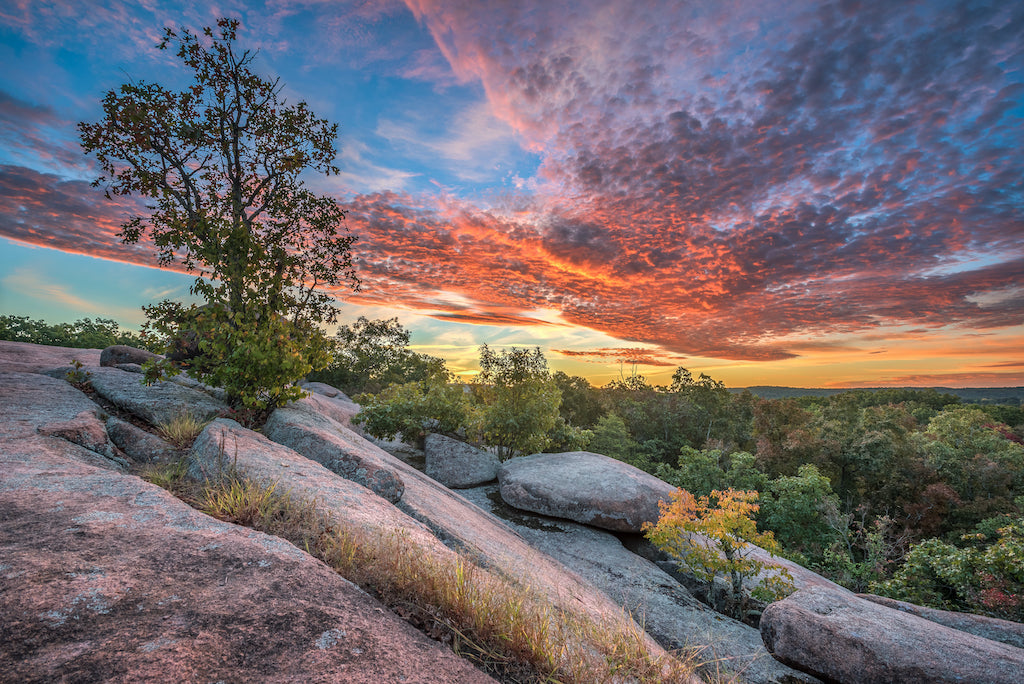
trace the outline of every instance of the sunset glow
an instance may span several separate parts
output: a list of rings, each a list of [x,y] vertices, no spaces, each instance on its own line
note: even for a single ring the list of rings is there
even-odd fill
[[[678,365],[709,374],[731,386],[1024,386],[1024,4],[1003,2],[908,2],[839,0],[820,2],[509,2],[422,0],[227,2],[81,3],[12,3],[0,12],[0,178],[0,312],[58,321],[105,314],[137,326],[143,303],[188,296],[189,275],[156,269],[152,246],[122,246],[118,227],[132,212],[145,212],[144,198],[114,198],[89,185],[99,172],[79,148],[75,123],[99,119],[102,94],[131,78],[181,87],[188,77],[170,55],[153,49],[163,26],[202,28],[223,14],[241,19],[239,41],[260,50],[256,69],[281,77],[289,101],[306,100],[317,114],[340,124],[338,176],[308,178],[315,191],[334,195],[348,213],[362,290],[340,293],[342,318],[399,316],[419,351],[441,356],[459,373],[473,374],[478,345],[540,345],[553,368],[602,384],[634,371],[665,384]]]

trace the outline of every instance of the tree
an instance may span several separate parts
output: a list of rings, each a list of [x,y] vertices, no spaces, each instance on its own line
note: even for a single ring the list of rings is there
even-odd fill
[[[332,297],[318,288],[358,285],[349,250],[355,238],[338,233],[345,215],[334,199],[310,192],[299,177],[305,170],[335,175],[337,126],[315,116],[304,102],[286,104],[279,79],[262,78],[250,69],[256,53],[234,50],[238,20],[219,19],[216,32],[207,26],[202,35],[165,29],[159,50],[177,43],[177,56],[193,74],[193,84],[179,92],[146,82],[129,82],[104,96],[102,121],[78,124],[84,151],[95,154],[103,173],[93,184],[106,187],[107,195],[141,195],[151,199],[149,217],[135,216],[122,226],[121,241],[131,245],[147,235],[155,244],[161,266],[179,261],[189,273],[199,271],[191,292],[206,299],[207,307],[184,307],[171,302],[145,309],[155,330],[170,340],[191,336],[196,350],[189,369],[198,378],[225,387],[232,403],[264,409],[302,394],[291,383],[329,361],[327,340],[317,324],[336,320]]]
[[[592,428],[606,412],[601,404],[597,389],[592,386],[585,378],[578,376],[571,376],[561,371],[556,371],[553,376],[553,380],[561,392],[562,400],[560,412],[564,420],[570,425],[582,428]]]
[[[746,602],[743,587],[743,579],[757,576],[774,566],[750,557],[754,544],[773,554],[780,549],[771,532],[758,532],[753,517],[758,512],[757,491],[713,490],[710,495],[697,498],[683,489],[676,489],[670,503],[660,502],[661,515],[656,525],[645,524],[645,534],[656,546],[683,563],[708,584],[709,597],[713,596],[713,584],[718,574],[724,574],[730,581],[729,606],[734,617],[741,618],[746,614]],[[761,578],[752,594],[761,600],[776,600],[793,591],[792,578],[785,568],[776,568],[777,574]]]
[[[350,394],[366,392],[375,394],[390,385],[425,380],[435,376],[447,380],[448,374],[443,360],[409,350],[410,333],[394,318],[386,320],[370,320],[362,316],[354,324],[341,326],[336,333],[334,359],[328,367],[310,375],[309,379],[328,383]]]
[[[593,430],[593,435],[588,446],[590,451],[635,465],[634,459],[638,446],[631,437],[622,418],[614,413],[609,413],[599,419]]]
[[[391,385],[376,395],[360,395],[355,398],[363,407],[352,421],[362,424],[368,433],[382,439],[393,439],[398,435],[409,444],[423,449],[426,435],[431,432],[454,435],[472,423],[472,410],[462,386],[449,384],[445,376],[434,376],[423,380]]]
[[[480,373],[474,390],[483,407],[482,426],[485,443],[498,448],[499,458],[506,459],[517,454],[543,451],[551,442],[550,434],[558,423],[561,398],[560,391],[548,372],[547,362],[539,348],[532,350],[514,347],[504,352],[496,353],[485,344],[480,349]]]
[[[825,513],[839,508],[839,499],[832,491],[828,478],[822,476],[813,464],[805,464],[800,467],[796,476],[782,476],[768,482],[761,504],[760,517],[762,527],[771,530],[788,555],[800,554],[800,559],[805,564],[810,561],[820,564],[825,550],[839,537],[838,532],[831,527]]]

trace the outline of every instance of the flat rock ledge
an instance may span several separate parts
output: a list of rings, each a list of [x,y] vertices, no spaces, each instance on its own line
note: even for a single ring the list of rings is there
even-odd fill
[[[765,608],[760,625],[762,638],[768,651],[781,662],[827,681],[845,684],[901,684],[907,682],[952,683],[1020,684],[1024,670],[1024,650],[941,625],[917,616],[862,599],[848,592],[837,592],[824,587],[809,587]]]
[[[578,451],[563,453],[544,453],[510,459],[503,464],[498,475],[502,499],[511,506],[536,513],[567,519],[618,532],[640,532],[644,523],[656,522],[659,516],[659,501],[669,501],[674,488],[661,480],[628,464],[596,453]]]

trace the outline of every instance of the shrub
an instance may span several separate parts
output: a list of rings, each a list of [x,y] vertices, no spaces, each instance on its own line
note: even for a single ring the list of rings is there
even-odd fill
[[[748,557],[755,544],[774,554],[780,549],[771,532],[758,532],[753,517],[758,509],[756,491],[714,490],[710,495],[696,498],[681,488],[673,493],[671,502],[660,504],[661,514],[656,525],[645,524],[645,534],[658,547],[690,568],[696,576],[707,583],[709,598],[714,596],[714,581],[720,573],[730,580],[730,595],[726,609],[736,618],[745,617],[747,606],[743,585],[744,578],[751,578],[774,566]],[[770,601],[779,599],[793,591],[792,578],[786,569],[777,568],[776,574],[760,580],[751,594],[758,600]]]
[[[448,384],[443,378],[436,378],[390,386],[376,395],[360,395],[355,398],[362,406],[362,410],[353,418],[354,422],[362,424],[368,433],[381,439],[393,439],[399,435],[406,443],[422,448],[428,431],[453,435],[472,422],[472,412],[468,398],[461,385]]]

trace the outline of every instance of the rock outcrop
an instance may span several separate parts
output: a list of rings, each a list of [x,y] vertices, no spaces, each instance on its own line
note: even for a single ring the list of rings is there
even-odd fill
[[[157,436],[140,428],[133,424],[115,417],[110,417],[106,422],[106,431],[111,441],[132,460],[140,463],[159,462],[166,462],[180,455],[173,446]]]
[[[472,559],[484,569],[493,571],[547,598],[559,609],[584,615],[595,623],[642,632],[609,597],[545,554],[533,548],[498,519],[432,479],[364,439],[353,431],[323,415],[313,418],[313,409],[304,399],[281,411],[291,427],[285,444],[310,460],[318,460],[320,445],[327,433],[334,448],[369,457],[393,470],[404,484],[404,493],[395,507],[415,523],[414,534],[424,528],[447,547]],[[283,486],[302,486],[291,479],[294,471],[289,467],[277,469]],[[645,634],[645,646],[654,657],[661,657],[666,651]],[[269,420],[263,432],[276,442],[280,435]],[[349,509],[359,509],[380,498],[362,498],[358,504],[349,504]],[[293,420],[285,411],[307,414],[304,420]],[[312,426],[315,439],[302,435],[305,426]],[[233,458],[229,440],[227,458]],[[364,490],[364,497],[373,496]]]
[[[485,682],[492,681],[302,551],[279,539],[212,519],[125,471],[128,456],[136,464],[180,455],[144,427],[186,410],[201,418],[214,417],[227,407],[209,396],[221,392],[183,376],[147,389],[136,374],[98,365],[101,352],[0,342],[0,560],[0,681],[172,680],[205,681]],[[638,633],[648,654],[659,658],[667,648],[705,648],[695,658],[713,678],[760,683],[815,682],[813,674],[832,681],[1011,681],[1024,667],[1018,625],[901,604],[888,608],[865,601],[809,571],[779,559],[768,559],[791,568],[801,592],[766,609],[760,632],[710,611],[688,594],[663,558],[638,555],[640,535],[613,534],[542,513],[632,532],[658,516],[657,501],[669,498],[671,486],[597,454],[536,455],[547,463],[526,478],[502,477],[501,495],[509,485],[540,502],[541,516],[505,505],[496,485],[453,491],[367,441],[348,426],[360,408],[332,387],[310,383],[313,395],[275,413],[264,436],[223,418],[212,421],[191,449],[191,472],[203,478],[239,473],[310,502],[344,529],[365,531],[369,538],[396,538],[434,560],[472,559],[485,581],[503,580],[553,602],[553,621],[571,613],[610,629]],[[71,358],[82,360],[96,393],[79,391],[64,379]],[[351,476],[346,480],[319,463],[324,461]],[[108,417],[93,398],[120,417]]]
[[[1024,650],[941,625],[914,615],[859,598],[847,592],[836,592],[824,587],[809,587],[767,607],[761,619],[760,629],[766,648],[783,663],[826,680],[851,684],[871,684],[915,682],[945,683],[982,682],[989,684],[1018,684],[1024,671]]]
[[[352,431],[318,411],[319,404],[307,397],[286,407],[277,409],[270,416],[263,429],[264,434],[272,440],[289,447],[306,457],[323,465],[336,474],[360,484],[392,503],[399,501],[403,495],[406,485],[389,462],[394,460],[391,456],[368,444]]]
[[[194,443],[191,452],[190,475],[202,479],[215,479],[233,473],[249,477],[264,485],[273,485],[299,499],[313,502],[324,513],[346,528],[356,527],[382,535],[397,535],[405,537],[410,543],[444,554],[452,553],[432,535],[427,527],[401,512],[388,501],[356,482],[339,476],[316,461],[301,455],[291,448],[273,441],[261,434],[245,428],[230,419],[217,419],[207,426]]]
[[[141,479],[98,468],[70,459],[68,451],[84,449],[63,441],[35,438],[0,442],[0,680],[14,682],[89,681],[192,681],[333,682],[371,683],[407,681],[444,683],[493,681],[437,643],[430,640],[320,562],[279,539],[212,519]]]
[[[89,383],[100,396],[122,409],[129,412],[155,426],[168,422],[179,415],[187,413],[200,420],[208,420],[227,412],[228,406],[203,392],[174,382],[160,381],[148,386],[143,383],[139,374],[108,367],[89,368]]]
[[[660,501],[668,501],[674,488],[661,480],[626,463],[595,453],[578,451],[554,454],[544,453],[510,459],[503,464],[498,476],[503,500],[511,506],[541,514],[563,518],[619,532],[640,532],[644,523],[658,521]]]
[[[49,346],[20,342],[0,341],[0,372],[40,373],[45,370],[61,366],[70,371],[71,360],[77,360],[86,366],[94,367],[99,365],[101,350]]]
[[[456,488],[472,487],[495,480],[500,466],[499,458],[494,454],[461,441],[440,434],[432,433],[427,435],[424,446],[425,458],[425,474],[447,487]]]
[[[5,441],[32,438],[60,439],[82,447],[79,457],[95,465],[123,470],[127,469],[127,463],[116,451],[106,432],[104,422],[99,416],[99,407],[83,393],[65,381],[34,373],[0,372],[0,415],[4,416],[0,424],[0,439]]]

